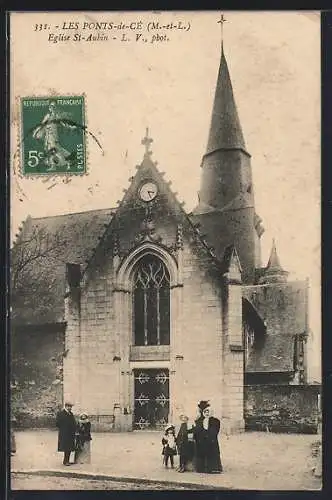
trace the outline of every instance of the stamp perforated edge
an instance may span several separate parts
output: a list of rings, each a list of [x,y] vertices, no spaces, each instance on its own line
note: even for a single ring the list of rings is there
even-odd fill
[[[85,92],[80,93],[58,92],[43,95],[31,94],[25,96],[17,95],[15,98],[15,105],[14,116],[17,115],[16,136],[16,147],[13,155],[14,169],[14,174],[23,179],[55,179],[61,177],[68,177],[72,178],[79,177],[83,177],[89,174],[89,155],[88,124],[87,101],[87,96]],[[59,97],[82,97],[84,101],[83,110],[84,125],[85,165],[85,172],[58,172],[27,174],[23,172],[23,140],[24,142],[23,131],[22,102],[23,99],[55,99]]]

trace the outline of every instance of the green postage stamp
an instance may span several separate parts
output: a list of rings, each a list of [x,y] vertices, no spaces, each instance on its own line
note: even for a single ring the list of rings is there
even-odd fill
[[[48,174],[82,174],[86,172],[86,137],[85,114],[85,101],[84,96],[53,96],[51,97],[31,97],[21,98],[21,170],[23,174],[28,176]]]

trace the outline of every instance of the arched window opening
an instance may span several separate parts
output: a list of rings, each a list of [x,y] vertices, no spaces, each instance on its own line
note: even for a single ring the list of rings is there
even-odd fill
[[[170,277],[167,269],[163,262],[157,257],[150,255],[146,255],[140,260],[134,273],[134,288],[133,293],[134,305],[134,341],[135,345],[169,345],[170,341]]]
[[[245,361],[247,364],[250,355],[254,347],[255,343],[255,332],[250,325],[246,322],[245,321],[243,326],[244,330],[244,339],[245,347],[244,345],[245,351]]]
[[[245,364],[247,365],[249,361],[250,356],[253,351],[257,351],[261,349],[265,341],[266,337],[266,325],[256,309],[250,301],[244,298],[242,301],[243,323],[244,346],[245,352]]]

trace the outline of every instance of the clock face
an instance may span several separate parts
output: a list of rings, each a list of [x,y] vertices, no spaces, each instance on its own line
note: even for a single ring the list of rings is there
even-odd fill
[[[143,184],[140,189],[139,191],[139,195],[142,200],[146,202],[152,201],[156,196],[158,191],[156,184],[152,182],[148,182],[144,184]]]

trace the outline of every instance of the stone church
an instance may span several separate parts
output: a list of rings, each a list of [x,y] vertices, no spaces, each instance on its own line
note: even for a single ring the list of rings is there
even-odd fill
[[[195,415],[198,400],[209,399],[224,428],[237,433],[245,428],[246,412],[259,404],[246,395],[246,388],[269,387],[276,391],[306,384],[307,359],[306,355],[308,295],[308,281],[289,282],[285,271],[280,264],[274,242],[268,264],[261,265],[260,239],[264,231],[255,207],[250,154],[247,149],[237,109],[225,55],[222,50],[206,151],[201,162],[201,183],[197,205],[191,213],[187,213],[154,161],[149,134],[141,141],[146,152],[117,209],[101,210],[43,218],[27,218],[13,248],[39,232],[62,239],[61,253],[54,259],[38,258],[32,265],[32,274],[43,269],[52,285],[45,294],[51,293],[50,305],[44,307],[39,301],[32,305],[23,300],[13,304],[13,349],[29,360],[35,384],[30,384],[30,395],[36,383],[39,391],[46,390],[40,386],[38,370],[42,362],[45,377],[55,358],[47,346],[56,346],[61,355],[61,375],[54,375],[60,388],[60,400],[72,399],[77,412],[84,409],[101,428],[109,426],[117,430],[161,429],[167,421],[177,422],[180,414]],[[264,392],[261,403],[270,398]],[[43,351],[43,362],[37,355]]]

